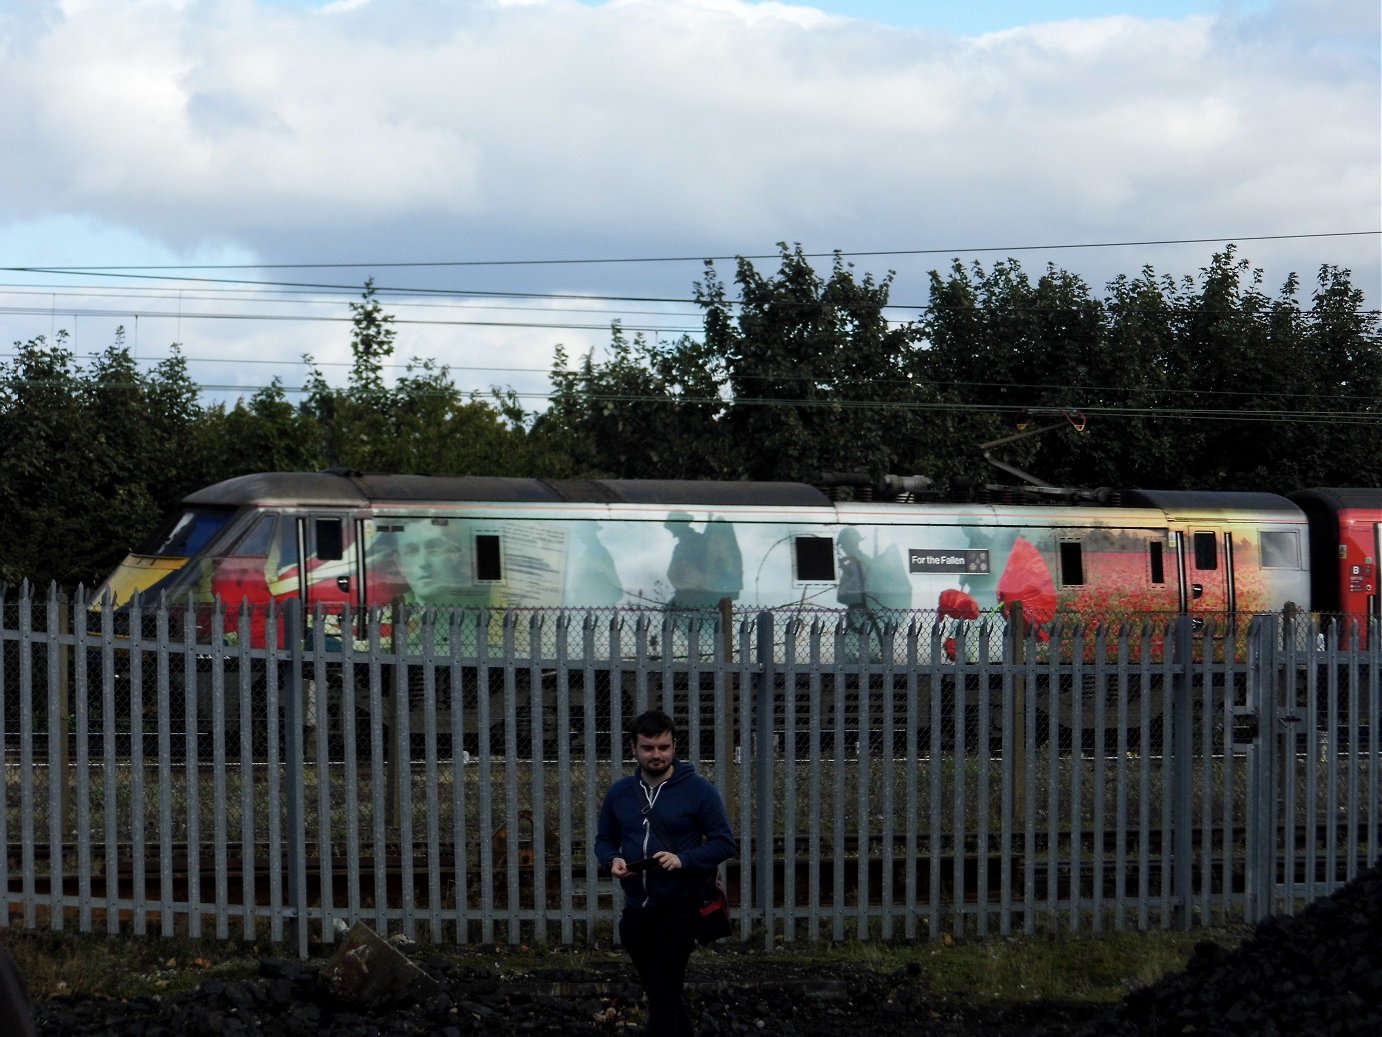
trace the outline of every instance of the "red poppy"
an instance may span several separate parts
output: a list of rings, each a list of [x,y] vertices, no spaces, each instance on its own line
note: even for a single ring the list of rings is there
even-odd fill
[[[1006,612],[1013,603],[1021,603],[1026,622],[1035,625],[1044,624],[1054,618],[1057,602],[1054,581],[1045,560],[1033,545],[1022,537],[1018,536],[998,584],[997,597]]]
[[[941,592],[938,605],[940,614],[947,618],[958,620],[977,620],[980,615],[980,608],[976,600],[968,594],[956,589],[948,589]]]
[[[948,660],[953,661],[956,659],[957,646],[955,637],[947,637],[943,644],[943,650]]]

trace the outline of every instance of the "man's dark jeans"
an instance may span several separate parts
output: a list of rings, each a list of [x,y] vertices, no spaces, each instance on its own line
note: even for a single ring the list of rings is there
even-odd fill
[[[620,920],[620,941],[630,954],[649,1002],[649,1015],[646,1033],[650,1037],[690,1037],[693,1031],[682,994],[688,961],[695,944],[696,904],[641,908],[626,905]]]

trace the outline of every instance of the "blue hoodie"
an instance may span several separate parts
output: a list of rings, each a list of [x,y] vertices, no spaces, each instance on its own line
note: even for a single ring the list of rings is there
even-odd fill
[[[627,864],[639,861],[661,850],[669,850],[681,857],[682,869],[668,871],[656,865],[621,880],[628,904],[639,907],[705,901],[713,890],[717,867],[737,853],[737,844],[717,789],[687,761],[675,758],[671,776],[656,788],[653,809],[666,836],[674,845],[665,845],[643,814],[648,802],[648,789],[638,772],[615,781],[603,801],[595,846],[598,862],[607,870],[615,857],[623,857]]]

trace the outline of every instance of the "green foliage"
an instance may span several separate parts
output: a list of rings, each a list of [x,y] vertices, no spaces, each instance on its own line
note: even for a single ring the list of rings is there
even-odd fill
[[[54,580],[68,586],[98,582],[130,546],[140,541],[161,518],[170,499],[175,500],[205,481],[209,471],[199,432],[202,411],[179,350],[146,374],[140,372],[126,348],[122,330],[117,329],[114,343],[82,370],[67,345],[67,335],[60,332],[51,344],[41,337],[17,345],[14,361],[0,369],[0,505],[5,516],[6,537],[0,547],[0,578],[14,584],[26,578],[41,587]]]
[[[266,471],[287,471],[310,470],[320,466],[316,424],[308,410],[290,402],[280,380],[275,378],[268,387],[258,390],[247,400],[237,400],[232,407],[218,406],[207,410],[205,434],[210,441],[216,475],[210,481],[230,475]]]
[[[859,279],[838,254],[828,279],[818,276],[800,249],[781,245],[777,276],[765,277],[746,259],[736,265],[739,300],[733,300],[710,262],[694,293],[703,313],[704,335],[653,346],[638,336],[630,343],[616,324],[607,361],[598,364],[588,355],[573,369],[561,350],[552,373],[554,392],[551,408],[535,422],[534,431],[561,441],[580,471],[632,477],[813,480],[826,471],[889,473],[945,470],[945,460],[934,448],[949,430],[949,416],[932,408],[941,395],[920,377],[919,328],[888,318],[891,276],[878,283],[870,275]]]
[[[977,416],[971,427],[996,440],[1026,407],[1066,407],[1084,412],[1091,421],[1086,435],[1053,434],[1024,441],[998,453],[1049,482],[1067,485],[1256,490],[1284,493],[1310,485],[1377,485],[1378,462],[1368,429],[1382,419],[1381,351],[1377,315],[1366,311],[1346,272],[1325,266],[1312,310],[1302,310],[1294,277],[1274,299],[1261,290],[1262,276],[1229,248],[1193,278],[1176,283],[1145,268],[1138,278],[1117,277],[1099,301],[1077,280],[1050,267],[1034,286],[1012,259],[986,271],[955,264],[947,278],[933,272],[925,332],[932,346],[935,377],[948,385],[956,405]]]
[[[870,274],[856,280],[852,267],[836,254],[828,280],[816,274],[799,246],[790,249],[782,243],[777,277],[765,278],[746,260],[739,261],[735,277],[739,288],[738,315],[732,318],[722,287],[711,278],[697,286],[697,297],[706,314],[706,344],[724,362],[728,393],[733,400],[725,427],[741,451],[737,474],[756,479],[811,479],[824,471],[866,472],[877,477],[888,472],[915,471],[924,428],[917,405],[926,403],[926,392],[914,380],[919,328],[906,323],[894,325],[887,317],[892,274],[877,282]]]
[[[571,466],[552,443],[528,436],[524,415],[511,394],[488,400],[458,390],[445,367],[428,360],[413,360],[393,386],[384,377],[394,346],[393,318],[384,312],[367,282],[362,303],[353,304],[352,365],[347,386],[337,389],[313,366],[303,402],[294,405],[279,381],[231,405],[202,406],[180,349],[145,373],[138,368],[117,329],[115,343],[83,368],[77,364],[63,332],[51,344],[42,338],[17,344],[14,362],[0,369],[0,507],[4,508],[6,535],[0,543],[0,582],[95,586],[128,551],[138,547],[189,491],[231,476],[260,471],[314,470],[336,464],[376,471],[559,475]]]
[[[622,478],[722,478],[733,463],[721,430],[726,403],[720,398],[720,370],[706,346],[686,336],[667,347],[651,345],[640,335],[629,341],[618,324],[613,325],[609,360],[597,365],[589,354],[573,369],[559,346],[551,374],[553,392],[549,408],[533,422],[534,439],[569,457],[574,472],[587,476],[601,475]]]
[[[313,366],[307,382],[307,395],[298,416],[314,449],[305,468],[340,466],[366,471],[493,475],[518,474],[530,466],[532,455],[520,413],[516,413],[513,398],[495,392],[498,405],[457,389],[447,367],[431,360],[413,358],[392,387],[385,380],[385,368],[394,351],[393,317],[382,310],[372,281],[366,281],[362,303],[352,303],[352,366],[346,388],[331,387],[318,367]]]
[[[1074,275],[1049,265],[1034,281],[1013,259],[930,274],[930,304],[911,321],[889,301],[894,276],[860,275],[839,255],[819,274],[799,247],[781,244],[776,272],[765,274],[741,258],[730,292],[710,262],[694,288],[704,334],[656,343],[613,326],[606,360],[555,353],[550,407],[527,413],[513,392],[462,393],[443,364],[415,357],[392,383],[387,376],[397,332],[369,280],[352,313],[352,366],[345,386],[333,386],[313,361],[300,403],[278,382],[230,405],[202,405],[180,350],[146,372],[138,369],[118,328],[112,345],[82,368],[63,334],[16,344],[13,361],[0,367],[0,498],[7,534],[0,546],[0,581],[74,584],[99,580],[192,489],[240,473],[344,466],[373,471],[565,477],[817,479],[822,473],[926,474],[942,485],[960,475],[986,483],[1014,481],[983,462],[977,445],[1011,436],[1023,415],[1045,425],[1062,408],[1088,416],[1086,432],[1055,431],[1010,443],[994,453],[1051,483],[1084,486],[1290,490],[1313,485],[1382,486],[1382,455],[1374,446],[1382,416],[1382,333],[1346,269],[1322,266],[1309,300],[1293,275],[1273,297],[1262,289],[1262,275],[1228,247],[1195,276],[1176,280],[1148,269],[1112,280],[1101,298]]]

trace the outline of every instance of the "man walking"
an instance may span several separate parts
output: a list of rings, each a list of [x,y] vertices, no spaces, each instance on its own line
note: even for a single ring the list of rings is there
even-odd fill
[[[696,942],[695,928],[700,906],[713,896],[717,867],[736,853],[737,846],[719,792],[687,762],[677,758],[674,724],[666,712],[648,711],[636,718],[631,733],[631,747],[637,766],[636,772],[615,782],[604,797],[596,841],[597,858],[622,884],[626,902],[619,924],[620,940],[629,952],[649,1002],[647,1034],[651,1037],[685,1037],[693,1032],[682,994],[688,960]]]

